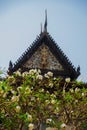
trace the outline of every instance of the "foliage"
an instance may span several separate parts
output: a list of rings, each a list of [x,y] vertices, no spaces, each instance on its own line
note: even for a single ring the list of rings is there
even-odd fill
[[[0,130],[24,130],[22,129],[30,130],[35,129],[35,130],[40,128],[41,123],[45,123],[47,127],[48,126],[55,127],[58,129],[62,129],[67,126],[75,126],[76,130],[81,130],[86,127],[87,121],[87,91],[86,84],[82,83],[83,82],[72,81],[68,78],[64,81],[63,79],[59,78],[54,78],[52,73],[50,72],[49,72],[43,76],[41,74],[40,70],[31,70],[28,72],[21,73],[20,71],[15,72],[13,75],[7,77],[1,81],[0,82]]]

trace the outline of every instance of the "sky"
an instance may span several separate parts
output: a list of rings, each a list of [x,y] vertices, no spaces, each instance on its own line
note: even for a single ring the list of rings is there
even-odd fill
[[[49,33],[53,38],[69,59],[76,68],[77,68],[79,64],[81,69],[81,74],[78,79],[86,82],[87,80],[87,29],[87,0],[0,0],[0,66],[3,70],[3,68],[8,69],[9,62],[10,60],[14,63],[33,42],[40,33],[41,29],[41,22],[44,27],[45,15],[45,9],[47,9],[48,24],[47,29]]]

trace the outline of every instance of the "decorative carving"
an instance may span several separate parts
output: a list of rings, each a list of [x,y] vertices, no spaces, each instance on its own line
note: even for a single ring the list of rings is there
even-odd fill
[[[47,50],[45,46],[42,47],[41,56],[41,64],[43,69],[46,68],[48,55]]]
[[[59,70],[63,70],[63,67],[62,66],[56,58],[51,52],[48,47],[49,46],[47,46],[43,43],[38,49],[31,57],[24,65],[25,68],[36,68],[45,69],[56,70],[54,69]]]

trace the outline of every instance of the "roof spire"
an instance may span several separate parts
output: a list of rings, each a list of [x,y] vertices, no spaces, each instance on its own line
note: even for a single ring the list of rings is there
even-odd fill
[[[44,28],[44,32],[47,32],[47,10],[45,10],[45,21]]]

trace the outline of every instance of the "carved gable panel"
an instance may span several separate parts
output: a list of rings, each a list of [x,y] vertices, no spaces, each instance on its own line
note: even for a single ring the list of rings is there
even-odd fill
[[[47,69],[54,70],[55,69],[59,70],[63,70],[63,67],[62,66],[56,58],[49,49],[48,46],[47,46],[43,43],[37,50],[29,59],[23,66],[23,67],[30,68],[34,68]]]

